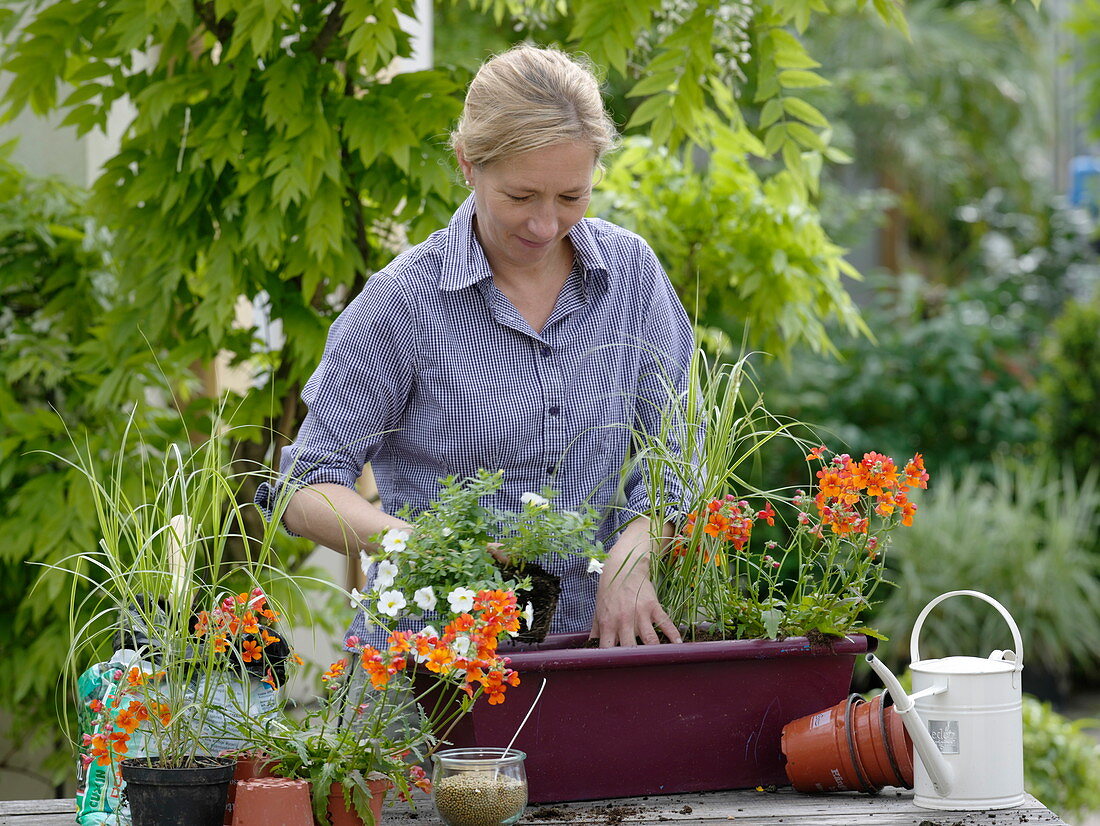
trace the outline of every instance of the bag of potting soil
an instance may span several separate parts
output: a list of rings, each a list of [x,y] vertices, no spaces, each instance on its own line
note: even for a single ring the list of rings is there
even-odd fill
[[[184,694],[187,701],[202,705],[204,712],[194,725],[204,752],[210,756],[245,748],[250,745],[234,721],[244,719],[258,719],[274,713],[279,703],[275,689],[253,675],[222,672],[192,685]],[[140,659],[138,652],[125,649],[114,653],[109,661],[97,664],[86,670],[78,679],[78,717],[80,734],[83,741],[111,731],[126,702],[120,702],[119,691],[124,674],[133,667],[151,670],[151,663]],[[77,823],[81,826],[129,826],[131,819],[117,759],[101,764],[86,746],[77,764]],[[146,756],[148,739],[143,732],[144,725],[130,732],[125,757]]]
[[[224,752],[247,749],[251,744],[234,721],[245,720],[258,720],[274,714],[278,705],[277,691],[267,682],[262,681],[254,675],[223,672],[195,684],[188,693],[193,698],[207,704],[199,728],[200,739],[207,754],[215,757]]]
[[[80,735],[83,742],[106,732],[120,712],[118,691],[121,678],[125,671],[141,662],[137,651],[125,649],[115,652],[109,661],[94,665],[81,674],[77,683],[78,702],[77,713]],[[130,826],[129,806],[122,795],[123,786],[118,763],[113,761],[103,765],[91,755],[86,745],[77,764],[77,788],[76,792],[77,822],[81,826]],[[127,756],[143,756],[145,743],[141,731],[135,731],[129,738]]]

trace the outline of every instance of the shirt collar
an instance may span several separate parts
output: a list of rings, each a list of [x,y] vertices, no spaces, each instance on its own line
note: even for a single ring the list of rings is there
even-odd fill
[[[492,275],[486,256],[473,231],[473,220],[476,212],[475,198],[472,193],[452,216],[447,228],[443,263],[440,278],[440,288],[445,291],[454,291],[463,289],[486,279],[491,279]],[[599,247],[586,220],[582,219],[570,231],[569,236],[582,267],[586,289],[606,287],[610,273],[605,257]]]

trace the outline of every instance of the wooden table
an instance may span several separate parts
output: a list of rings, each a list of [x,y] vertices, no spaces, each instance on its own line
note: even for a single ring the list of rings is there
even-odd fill
[[[777,826],[781,824],[804,824],[808,826],[977,826],[1032,826],[1036,824],[1069,825],[1029,795],[1020,808],[983,812],[940,812],[914,807],[911,791],[888,789],[874,797],[849,793],[816,796],[802,795],[788,788],[773,792],[747,790],[617,799],[609,801],[530,806],[521,822],[522,826],[554,825],[566,823],[650,826],[669,824],[739,824],[743,826]],[[60,826],[74,823],[74,803],[70,800],[0,801],[0,826]],[[400,805],[387,806],[382,826],[434,826],[439,823],[428,800],[420,800],[416,820]]]

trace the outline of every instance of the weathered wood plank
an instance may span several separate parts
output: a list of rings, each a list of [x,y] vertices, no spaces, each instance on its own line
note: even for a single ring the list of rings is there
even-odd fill
[[[1023,806],[1016,809],[984,812],[941,812],[919,809],[912,802],[912,792],[890,789],[877,796],[842,794],[811,796],[784,789],[775,792],[735,791],[620,799],[616,800],[530,806],[522,822],[526,826],[556,826],[560,824],[584,824],[618,826],[667,826],[681,824],[704,826],[776,826],[796,823],[800,826],[986,826],[1068,826],[1029,794]],[[75,808],[72,800],[38,800],[34,801],[0,801],[0,826],[60,826],[73,824]],[[418,816],[414,821],[401,804],[388,805],[381,826],[409,826],[438,823],[428,799],[418,794]]]
[[[0,801],[0,813],[17,815],[26,814],[41,814],[75,812],[75,805],[73,800],[67,799],[53,799],[18,801]]]
[[[76,822],[74,813],[56,814],[14,815],[0,814],[0,826],[73,826]]]
[[[886,826],[975,826],[1017,826],[1022,823],[1068,826],[1030,795],[1018,809],[982,812],[938,812],[917,808],[912,801],[912,793],[904,790],[889,790],[877,796],[846,794],[822,795],[802,795],[787,788],[776,792],[739,791],[624,799],[606,802],[562,804],[529,807],[523,823],[553,825],[567,823],[590,824],[619,823],[631,826],[662,826],[666,824],[726,824],[732,822],[746,826],[773,826],[796,823],[811,826],[858,826],[871,823]]]

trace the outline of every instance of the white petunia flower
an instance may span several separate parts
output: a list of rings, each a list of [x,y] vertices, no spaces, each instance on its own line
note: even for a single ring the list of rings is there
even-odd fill
[[[406,530],[396,529],[391,529],[384,534],[381,542],[382,548],[388,553],[400,552],[405,549],[410,536],[410,532]]]
[[[360,608],[364,596],[358,589],[353,587],[351,591],[351,597],[350,604],[352,608]]]
[[[421,609],[425,611],[433,611],[437,603],[437,599],[432,586],[426,586],[417,590],[413,596],[413,602]]]
[[[520,501],[525,504],[528,504],[536,508],[545,508],[549,506],[549,501],[547,498],[532,492],[526,492],[520,495]]]
[[[473,648],[473,644],[471,640],[468,636],[460,636],[452,642],[451,649],[457,658],[468,658]]]
[[[371,559],[364,550],[360,549],[359,552],[360,565],[362,573],[366,576],[368,575],[370,567],[372,563]]]
[[[528,629],[533,628],[534,616],[534,610],[533,603],[528,602],[523,610],[522,615]]]
[[[407,604],[405,597],[400,591],[392,590],[381,593],[377,605],[377,610],[381,613],[392,618],[396,618],[401,611]]]
[[[389,559],[384,559],[378,565],[374,582],[374,587],[376,591],[380,591],[393,585],[399,570],[397,565]]]
[[[604,563],[597,559],[593,558],[588,561],[587,573],[592,574],[592,573],[601,574],[604,567]]]
[[[441,530],[441,534],[445,537],[448,537],[454,534],[454,530],[449,527],[445,527]]]
[[[420,636],[429,637],[427,638],[434,637],[439,638],[439,633],[437,629],[430,625],[426,625],[419,633]]]
[[[473,590],[462,587],[458,587],[451,592],[447,598],[452,612],[457,614],[471,611],[476,594]]]

